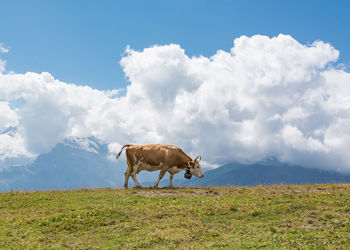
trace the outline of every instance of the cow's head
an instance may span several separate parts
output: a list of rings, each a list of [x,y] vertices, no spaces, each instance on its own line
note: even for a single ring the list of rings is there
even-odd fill
[[[197,156],[194,160],[188,162],[188,165],[190,169],[191,174],[195,175],[195,176],[200,178],[204,177],[204,176],[201,169],[199,162],[201,160],[201,156]]]

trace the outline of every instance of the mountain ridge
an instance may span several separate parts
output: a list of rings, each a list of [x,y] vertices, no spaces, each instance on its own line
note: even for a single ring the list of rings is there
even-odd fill
[[[24,166],[15,166],[6,168],[0,171],[0,191],[4,192],[12,190],[45,190],[108,187],[112,188],[123,187],[124,183],[124,173],[126,169],[126,163],[124,158],[117,161],[111,156],[107,146],[95,138],[91,137],[87,138],[69,138],[58,144],[49,152],[38,156],[31,164]],[[183,172],[174,176],[174,186],[248,186],[282,184],[303,184],[345,182],[350,182],[350,176],[340,173],[312,168],[307,168],[279,162],[276,158],[271,157],[252,164],[232,163],[226,164],[215,169],[204,171],[205,178],[200,179],[194,176],[191,180],[183,179]],[[158,176],[158,172],[151,173],[144,171],[136,177],[143,186],[153,186]],[[167,174],[160,182],[160,186],[167,186],[169,179]],[[135,186],[130,177],[129,186]]]
[[[295,184],[300,185],[304,184],[341,183],[350,183],[350,175],[342,174],[334,171],[330,171],[313,168],[307,168],[300,166],[277,162],[276,160],[272,162],[250,164],[230,163],[216,169],[207,171],[205,174],[206,179],[196,179],[190,184],[193,186],[245,186],[268,185],[291,184]]]

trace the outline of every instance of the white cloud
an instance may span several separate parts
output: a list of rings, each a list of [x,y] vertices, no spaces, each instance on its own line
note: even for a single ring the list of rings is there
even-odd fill
[[[6,48],[0,43],[0,53],[8,53],[9,50]]]
[[[6,61],[0,59],[0,73],[4,72],[5,70],[6,65]],[[7,50],[1,43],[0,46],[0,53],[6,53],[8,52],[8,48]]]
[[[0,115],[1,113],[0,120],[0,133],[1,133],[5,130],[6,130],[10,127],[16,127],[18,123],[19,116],[18,115],[15,111],[10,108],[8,102],[4,102],[0,101]]]
[[[0,73],[4,72],[5,70],[6,65],[6,61],[4,61],[0,59]]]
[[[5,166],[5,162],[7,159],[16,158],[24,158],[29,159],[35,157],[35,155],[30,152],[25,148],[23,139],[20,135],[16,133],[12,134],[11,133],[8,133],[4,134],[0,134],[0,163]],[[0,164],[0,170],[2,166]]]
[[[306,166],[341,170],[350,172],[350,160],[346,149],[350,147],[350,73],[331,65],[338,59],[339,52],[330,45],[321,41],[317,41],[309,45],[302,45],[290,36],[282,35],[270,38],[265,36],[258,35],[250,37],[243,36],[234,40],[234,47],[228,52],[220,50],[211,57],[188,57],[183,49],[178,45],[155,46],[138,51],[127,48],[125,56],[121,59],[121,65],[130,83],[127,87],[125,96],[119,96],[119,90],[100,91],[87,87],[64,83],[54,79],[49,73],[0,74],[0,94],[1,106],[9,115],[0,119],[0,126],[6,127],[13,123],[19,129],[11,136],[24,141],[20,144],[13,142],[14,148],[21,144],[24,155],[29,152],[34,155],[47,151],[57,143],[65,138],[73,136],[83,137],[94,136],[109,144],[109,150],[117,153],[119,146],[128,143],[142,144],[149,143],[169,143],[178,145],[193,156],[201,154],[208,167],[231,161],[254,162],[273,155],[283,161]],[[25,102],[21,107],[12,107],[8,104],[22,98]],[[9,157],[14,156],[6,151],[3,155]]]
[[[115,142],[108,144],[108,149],[109,153],[108,157],[110,160],[114,160],[116,156],[116,155],[120,150],[122,146],[121,144]]]

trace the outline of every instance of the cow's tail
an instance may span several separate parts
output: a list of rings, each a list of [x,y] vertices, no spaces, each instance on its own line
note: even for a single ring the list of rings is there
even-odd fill
[[[116,159],[118,159],[122,152],[124,148],[125,147],[134,146],[131,144],[125,144],[121,149],[119,153],[116,155]]]

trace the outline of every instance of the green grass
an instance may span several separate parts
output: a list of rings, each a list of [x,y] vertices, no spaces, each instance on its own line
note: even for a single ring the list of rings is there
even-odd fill
[[[117,248],[121,249],[144,248],[200,249],[207,248],[294,248],[329,249],[336,248],[350,249],[350,184],[332,184],[330,185],[286,186],[230,187],[158,189],[87,189],[67,191],[21,192],[0,193],[0,248]]]

